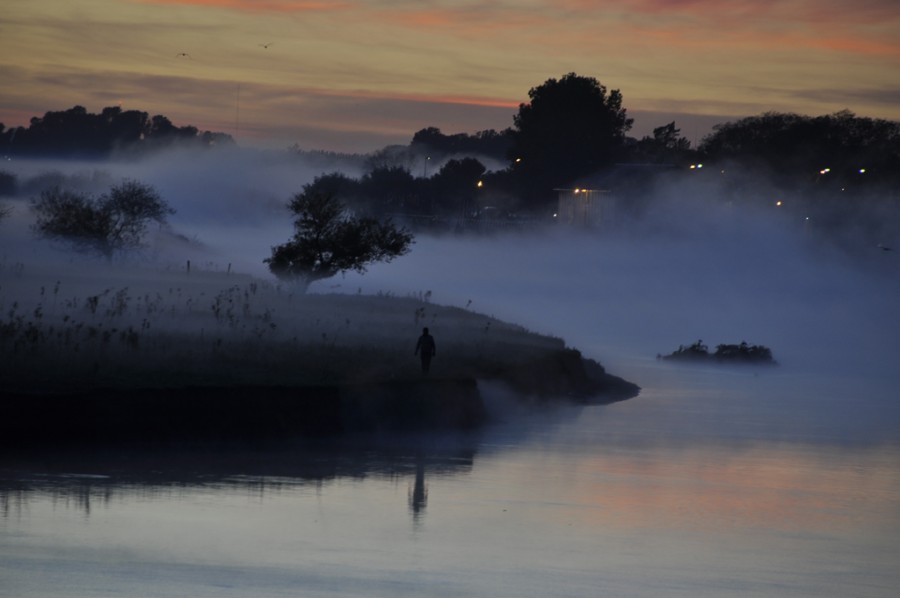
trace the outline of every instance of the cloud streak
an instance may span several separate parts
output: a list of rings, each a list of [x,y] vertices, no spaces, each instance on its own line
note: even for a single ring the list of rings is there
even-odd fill
[[[847,108],[866,116],[900,119],[900,107],[884,100],[893,96],[892,76],[900,61],[899,19],[890,3],[869,0],[849,6],[835,0],[778,2],[629,0],[600,6],[581,0],[544,0],[483,2],[350,0],[335,3],[281,0],[135,0],[127,3],[97,0],[73,15],[61,0],[11,0],[6,4],[0,48],[0,70],[8,74],[0,91],[0,121],[8,126],[24,124],[23,117],[80,104],[97,111],[101,104],[122,103],[205,128],[207,123],[219,123],[226,133],[238,106],[247,119],[245,131],[282,138],[286,132],[318,131],[314,136],[293,140],[304,146],[322,143],[325,149],[347,149],[349,127],[360,127],[360,151],[406,140],[421,126],[453,127],[455,132],[507,127],[530,88],[571,71],[598,78],[606,87],[622,90],[626,108],[635,114],[668,113],[728,118],[775,110],[817,115]],[[642,135],[665,123],[637,121],[633,134]],[[828,94],[838,79],[845,87]],[[472,115],[465,119],[459,107],[467,107]],[[352,110],[341,116],[338,107]]]
[[[147,4],[192,6],[216,9],[227,9],[250,12],[300,13],[307,12],[327,12],[344,10],[353,4],[345,2],[338,2],[291,0],[137,0]]]

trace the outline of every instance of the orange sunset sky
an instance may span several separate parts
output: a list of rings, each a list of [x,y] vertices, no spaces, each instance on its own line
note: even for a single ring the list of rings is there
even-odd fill
[[[607,2],[577,0],[4,0],[0,17],[0,122],[7,126],[27,126],[31,117],[81,104],[93,113],[114,105],[168,116],[174,123],[234,134],[241,145],[367,152],[391,143],[408,143],[415,131],[430,125],[451,133],[507,128],[530,88],[569,72],[595,77],[610,89],[621,89],[628,114],[636,120],[630,135],[639,137],[672,120],[693,143],[709,132],[713,124],[772,110],[817,115],[848,109],[861,116],[900,120],[900,4],[895,0],[629,0]]]

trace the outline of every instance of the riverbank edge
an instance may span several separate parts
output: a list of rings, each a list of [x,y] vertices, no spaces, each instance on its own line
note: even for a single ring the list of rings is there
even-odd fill
[[[247,385],[144,388],[106,388],[52,393],[0,392],[5,417],[0,420],[0,445],[19,446],[53,443],[76,444],[194,440],[246,440],[291,437],[325,437],[346,434],[438,430],[473,430],[490,421],[478,380],[500,381],[524,399],[601,404],[611,403],[638,396],[639,386],[607,373],[599,363],[582,357],[576,349],[553,350],[522,363],[489,366],[478,372],[466,372],[459,375],[398,380],[373,380],[310,386]]]

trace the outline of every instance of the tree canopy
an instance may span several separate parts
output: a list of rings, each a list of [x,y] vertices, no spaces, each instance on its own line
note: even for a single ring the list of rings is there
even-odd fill
[[[825,168],[833,180],[857,177],[863,169],[870,184],[892,184],[897,182],[900,171],[900,123],[884,120],[859,117],[847,110],[835,114],[812,117],[788,113],[770,112],[715,126],[712,134],[703,139],[698,150],[708,158],[721,161],[729,160],[748,165],[765,167],[767,171],[780,177],[799,181],[819,179]]]
[[[652,136],[646,136],[638,141],[632,153],[633,159],[639,162],[658,163],[679,164],[688,159],[691,153],[689,140],[680,135],[680,131],[673,121],[666,125],[654,128]]]
[[[437,127],[427,127],[415,133],[410,144],[411,148],[436,159],[452,156],[481,156],[504,160],[507,156],[512,145],[512,129],[506,129],[500,132],[493,130],[484,130],[471,135],[464,133],[446,135]]]
[[[294,195],[289,204],[289,209],[295,215],[293,237],[286,243],[273,247],[271,256],[263,261],[269,265],[271,272],[281,279],[297,282],[305,288],[314,281],[327,278],[346,271],[365,272],[368,265],[382,261],[387,262],[408,252],[414,236],[404,228],[398,228],[389,220],[381,222],[369,217],[354,217],[347,213],[346,207],[333,194],[306,191]]]
[[[119,185],[112,187],[108,193],[96,198],[84,193],[67,190],[56,187],[42,192],[39,198],[32,202],[32,209],[36,215],[35,232],[42,237],[64,241],[78,250],[94,253],[110,258],[118,251],[140,247],[150,222],[166,223],[166,216],[174,212],[151,186],[135,181],[126,181]]]
[[[592,173],[614,162],[625,141],[625,135],[633,123],[622,106],[622,94],[617,90],[609,90],[596,79],[570,73],[559,79],[550,79],[529,91],[530,102],[520,104],[518,112],[514,117],[513,145],[509,155],[523,183],[522,193],[534,199],[545,198],[555,188]]]
[[[33,117],[28,127],[6,128],[0,125],[0,150],[11,155],[69,157],[106,157],[114,151],[135,152],[178,144],[185,144],[196,147],[233,144],[233,139],[225,133],[200,132],[195,126],[176,127],[166,116],[156,115],[151,117],[148,113],[135,110],[124,111],[119,107],[106,107],[98,114],[89,113],[83,106],[75,106],[65,111],[49,111],[42,117]]]

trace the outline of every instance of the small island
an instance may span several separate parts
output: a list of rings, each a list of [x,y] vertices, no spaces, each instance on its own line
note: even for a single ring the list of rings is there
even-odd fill
[[[686,346],[682,345],[675,351],[667,355],[658,355],[658,359],[692,361],[709,361],[731,363],[776,364],[768,347],[761,345],[751,345],[744,341],[738,344],[718,344],[714,353],[710,353],[708,347],[699,339],[696,343]]]

